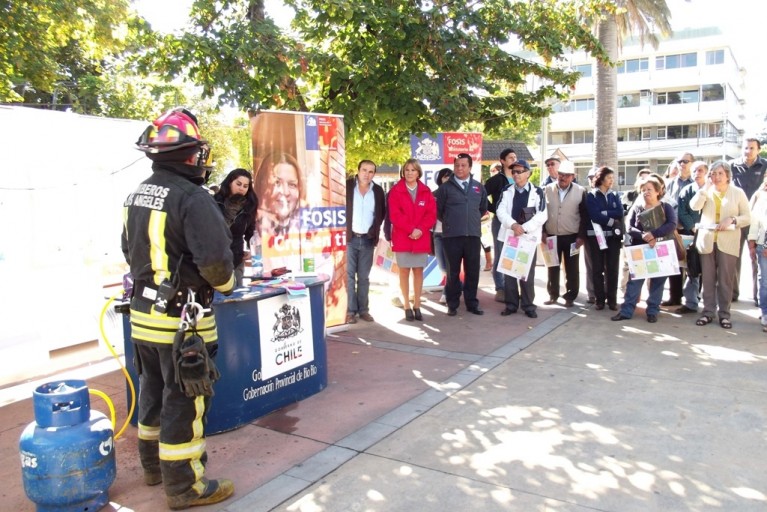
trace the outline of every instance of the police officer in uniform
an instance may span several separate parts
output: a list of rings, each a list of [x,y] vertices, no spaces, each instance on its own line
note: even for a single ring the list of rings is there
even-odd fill
[[[140,380],[138,447],[146,485],[163,483],[168,506],[173,510],[221,502],[233,494],[234,486],[230,480],[208,480],[204,475],[207,458],[204,429],[213,383],[219,376],[213,360],[218,345],[215,319],[210,308],[214,289],[228,295],[235,284],[230,232],[213,198],[202,186],[206,179],[204,167],[210,150],[201,137],[195,116],[185,109],[179,108],[165,113],[150,125],[136,144],[153,161],[151,174],[125,201],[122,249],[134,280],[130,309],[130,318],[136,365]]]

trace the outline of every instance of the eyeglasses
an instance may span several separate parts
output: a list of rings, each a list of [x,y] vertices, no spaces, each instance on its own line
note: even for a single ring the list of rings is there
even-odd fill
[[[690,161],[685,159],[681,159],[683,160],[678,160],[677,163],[682,164],[686,164],[690,163]]]
[[[546,167],[551,167],[555,165],[555,163],[554,162],[550,162],[545,164]]]
[[[526,170],[512,170],[511,172],[513,175],[522,174],[528,171]]]

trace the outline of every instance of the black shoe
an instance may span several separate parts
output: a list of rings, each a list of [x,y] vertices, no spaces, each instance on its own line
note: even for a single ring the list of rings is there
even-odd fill
[[[617,304],[609,304],[609,306],[608,306],[611,311],[617,311],[618,309]]]
[[[558,300],[558,298],[555,298],[553,297],[546,301],[544,301],[544,305],[552,305],[557,304]]]
[[[423,317],[420,308],[413,308],[414,319],[418,321],[422,321],[423,319]]]
[[[457,314],[457,310],[453,308],[448,308],[447,316],[456,316]]]
[[[406,309],[405,310],[405,319],[408,321],[413,321],[414,319],[414,312],[412,309],[408,308]]]
[[[656,323],[657,321],[657,315],[649,314],[647,316],[647,321],[650,323]]]
[[[681,300],[670,299],[662,302],[661,305],[666,307],[671,306],[677,306],[681,305]]]
[[[606,307],[605,306],[602,302],[602,304],[596,304],[595,309],[598,310],[602,310]]]
[[[627,320],[631,318],[626,316],[625,316],[621,313],[618,313],[618,314],[611,317],[611,320],[614,321],[618,321]]]
[[[594,297],[588,297],[587,302],[589,304],[594,304],[596,302],[596,298]]]
[[[537,318],[538,316],[536,311],[534,310],[527,310],[529,311],[525,311],[525,315],[530,318]]]
[[[677,309],[676,308],[675,313],[679,314],[696,313],[697,313],[697,310],[695,309],[690,308],[685,305],[683,305]]]
[[[506,316],[517,313],[517,309],[513,309],[507,308],[499,314],[501,314],[502,316]]]
[[[468,312],[477,315],[483,315],[484,313],[485,312],[478,307],[475,308],[469,309],[468,308]]]

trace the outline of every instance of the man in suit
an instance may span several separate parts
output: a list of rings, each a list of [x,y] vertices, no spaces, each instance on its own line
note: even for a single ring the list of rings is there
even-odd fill
[[[471,177],[472,157],[465,153],[460,153],[454,159],[454,177],[439,186],[435,194],[437,202],[437,217],[442,222],[443,236],[443,244],[446,258],[447,276],[445,291],[448,309],[448,316],[456,316],[462,292],[467,310],[476,315],[483,315],[484,311],[480,309],[477,294],[480,270],[481,234],[481,219],[488,210],[488,202],[486,190],[482,184]],[[464,269],[464,282],[461,286],[460,273],[462,264]]]

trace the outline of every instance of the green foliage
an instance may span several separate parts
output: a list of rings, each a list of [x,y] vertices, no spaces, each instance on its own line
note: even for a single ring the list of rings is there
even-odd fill
[[[252,172],[251,137],[249,121],[245,113],[239,113],[229,120],[224,121],[215,102],[208,100],[199,100],[188,105],[198,118],[200,129],[203,136],[209,143],[212,149],[213,163],[214,168],[208,184],[220,183],[230,171],[236,168],[243,168]]]
[[[85,89],[91,90],[102,71],[102,63],[111,56],[121,53],[129,46],[131,39],[144,26],[130,13],[128,0],[115,0],[107,2],[99,0],[15,0],[3,3],[0,20],[0,100],[46,105],[53,103],[65,103],[80,111],[89,111],[93,106],[93,96],[80,97],[79,90],[81,79]]]
[[[576,8],[584,2],[491,0],[469,4],[444,0],[417,2],[410,0],[286,0],[296,11],[291,33],[283,33],[270,18],[263,0],[195,0],[191,14],[193,29],[184,34],[163,36],[140,61],[144,69],[187,78],[202,87],[203,95],[243,109],[255,107],[343,114],[351,156],[359,147],[362,153],[398,156],[410,133],[459,130],[468,123],[480,123],[488,133],[509,126],[519,126],[548,113],[547,99],[563,97],[578,76],[562,69],[522,59],[509,51],[509,42],[518,34],[523,45],[552,61],[572,47],[600,53],[599,46]],[[540,86],[529,91],[527,77],[536,76]]]

